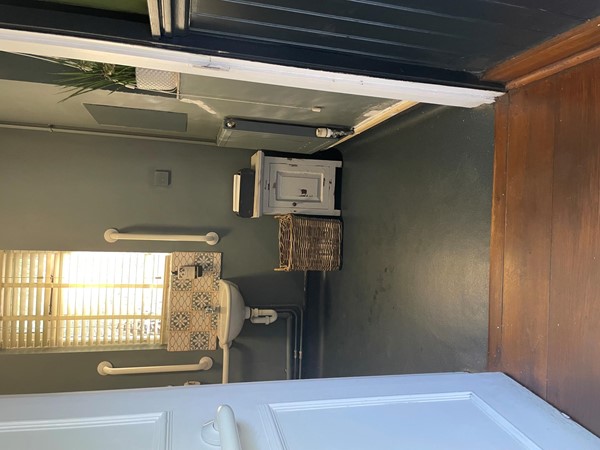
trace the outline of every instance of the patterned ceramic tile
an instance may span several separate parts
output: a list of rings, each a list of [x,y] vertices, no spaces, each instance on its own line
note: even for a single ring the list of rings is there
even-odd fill
[[[215,276],[219,276],[221,271],[221,262],[220,253],[218,258],[215,257],[207,253],[197,254],[194,260],[194,264],[200,264],[203,269],[203,274],[207,274]]]
[[[222,260],[222,254],[213,252],[174,252],[172,256],[171,271],[176,271],[178,267],[189,265],[201,265],[203,270],[202,275],[194,280],[178,280],[174,275],[172,279],[169,303],[169,328],[168,351],[207,350],[215,350],[217,343],[217,321],[218,317],[215,311],[217,305],[218,283],[220,279]]]
[[[171,285],[172,290],[177,291],[191,291],[192,289],[192,280],[180,280],[175,277],[172,280],[172,287]]]
[[[186,311],[178,311],[172,313],[170,319],[170,329],[178,331],[187,331],[190,327],[190,313]]]
[[[210,339],[210,332],[194,332],[190,334],[190,340],[189,344],[190,350],[203,350],[209,347]]]
[[[192,309],[197,310],[208,312],[207,309],[212,308],[213,304],[212,297],[213,297],[212,293],[206,292],[194,292],[192,295]]]

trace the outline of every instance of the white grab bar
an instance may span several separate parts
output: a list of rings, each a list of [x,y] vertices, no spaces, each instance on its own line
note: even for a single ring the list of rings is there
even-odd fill
[[[110,375],[129,375],[136,374],[159,373],[175,372],[196,371],[204,371],[208,370],[213,366],[213,362],[212,358],[206,356],[201,358],[198,364],[178,365],[150,366],[115,368],[113,366],[109,361],[104,361],[100,362],[97,368],[98,373],[103,376]]]
[[[155,241],[195,242],[205,242],[209,245],[214,245],[219,242],[219,238],[218,234],[214,232],[210,232],[205,235],[184,235],[150,234],[120,233],[117,229],[111,228],[105,231],[104,238],[108,243],[114,243],[120,240],[132,240]]]

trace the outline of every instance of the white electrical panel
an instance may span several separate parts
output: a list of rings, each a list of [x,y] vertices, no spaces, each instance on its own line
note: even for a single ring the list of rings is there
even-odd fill
[[[336,168],[342,168],[342,161],[315,160],[266,156],[260,151],[252,156],[252,168],[255,172],[254,207],[253,217],[290,213],[314,215],[339,216],[341,212],[335,206]]]

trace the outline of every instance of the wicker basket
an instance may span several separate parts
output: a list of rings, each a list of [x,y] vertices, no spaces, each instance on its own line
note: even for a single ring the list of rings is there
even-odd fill
[[[332,271],[340,269],[342,233],[341,221],[337,219],[314,218],[288,214],[274,217],[279,220],[279,239],[280,267],[275,271]]]

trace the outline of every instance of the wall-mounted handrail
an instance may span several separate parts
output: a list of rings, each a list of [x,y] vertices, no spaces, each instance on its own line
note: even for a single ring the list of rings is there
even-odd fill
[[[104,234],[104,239],[110,243],[114,243],[120,240],[131,240],[154,241],[164,241],[187,242],[204,242],[210,245],[214,245],[219,242],[219,238],[218,234],[214,232],[210,232],[205,235],[179,235],[157,234],[120,233],[117,229],[112,228],[106,230]]]
[[[148,366],[135,367],[115,368],[113,366],[109,361],[104,361],[100,362],[97,368],[98,373],[103,376],[110,375],[128,375],[137,374],[160,373],[176,372],[197,371],[204,371],[208,370],[213,366],[213,362],[212,358],[206,356],[201,358],[198,364],[176,365]]]

